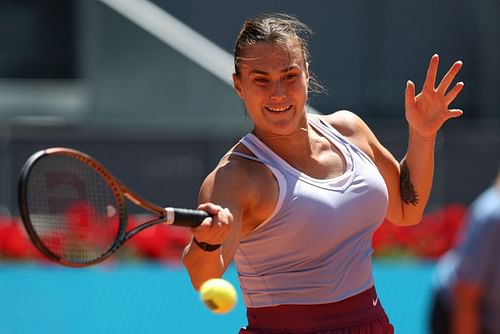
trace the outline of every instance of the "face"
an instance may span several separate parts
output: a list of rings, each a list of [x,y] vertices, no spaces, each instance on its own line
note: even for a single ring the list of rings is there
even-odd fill
[[[290,135],[306,125],[305,106],[307,99],[307,89],[308,73],[301,50],[291,43],[284,45],[260,42],[245,48],[241,55],[239,66],[240,74],[233,76],[235,90],[244,102],[246,109],[254,124],[255,132],[264,136],[269,135]]]

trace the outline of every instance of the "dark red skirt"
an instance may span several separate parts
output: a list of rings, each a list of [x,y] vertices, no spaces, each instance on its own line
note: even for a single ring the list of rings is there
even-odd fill
[[[360,294],[338,302],[326,304],[306,305],[281,305],[272,307],[252,308],[247,309],[248,326],[240,330],[239,334],[314,334],[393,334],[394,330],[379,300],[374,287]]]

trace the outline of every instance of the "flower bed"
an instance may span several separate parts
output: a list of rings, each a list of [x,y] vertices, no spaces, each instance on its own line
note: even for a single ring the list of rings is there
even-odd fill
[[[139,233],[127,242],[113,257],[114,260],[145,260],[175,262],[180,262],[183,249],[190,239],[190,234],[189,230],[185,228],[162,225],[155,225]],[[4,216],[0,216],[0,261],[47,261],[36,248],[32,245],[20,219]],[[129,229],[149,218],[133,216],[129,218]]]
[[[463,205],[448,205],[437,211],[426,214],[419,225],[408,227],[397,227],[386,220],[376,232],[373,239],[374,256],[380,258],[404,258],[408,257],[426,260],[435,260],[453,246],[457,233],[461,227],[467,210]],[[112,259],[117,260],[142,260],[161,261],[178,263],[181,259],[182,251],[190,238],[189,230],[185,228],[162,225],[157,225],[143,231],[128,241],[125,245]],[[19,218],[0,216],[0,260],[7,261],[46,261],[31,243],[24,230],[23,225]],[[130,228],[145,220],[145,217],[132,216],[129,220]]]
[[[425,260],[436,260],[455,244],[457,235],[463,224],[465,216],[467,212],[467,208],[461,205],[452,204],[443,207],[442,209],[426,214],[419,225],[404,227],[395,226],[386,220],[376,232],[373,239],[373,247],[375,251],[375,257],[382,257],[390,258],[399,257],[412,257]]]

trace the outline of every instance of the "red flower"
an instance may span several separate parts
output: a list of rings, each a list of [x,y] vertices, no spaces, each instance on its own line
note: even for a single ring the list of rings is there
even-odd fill
[[[12,259],[23,259],[32,258],[37,251],[28,238],[21,223],[9,217],[2,216],[0,219],[0,257],[4,257]]]
[[[65,216],[64,230],[54,230],[54,234],[50,237],[60,237],[56,240],[59,244],[53,245],[70,249],[77,245],[82,248],[82,251],[93,249],[99,250],[103,252],[110,248],[116,238],[119,225],[119,219],[116,210],[109,210],[105,213],[100,213],[92,206],[87,203],[82,201],[74,204],[66,211]]]
[[[453,246],[457,235],[462,226],[467,209],[460,205],[452,204],[444,207],[440,210],[425,215],[420,224],[414,226],[404,227],[399,227],[394,225],[389,222],[384,222],[380,228],[375,232],[373,240],[373,246],[375,250],[375,256],[396,255],[408,255],[433,260],[438,258]]]
[[[182,227],[178,227],[160,224],[153,226],[142,231],[136,235],[128,242],[127,247],[137,256],[154,260],[165,261],[179,261],[181,258],[183,249],[187,244],[190,238],[190,233],[188,229]],[[146,219],[144,217],[140,219],[133,219],[137,223],[131,224],[131,228],[138,223],[142,222]]]

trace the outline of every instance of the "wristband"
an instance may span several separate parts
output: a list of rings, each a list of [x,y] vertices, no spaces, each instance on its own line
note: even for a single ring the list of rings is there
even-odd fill
[[[209,252],[215,251],[221,247],[221,244],[211,244],[204,242],[200,242],[194,237],[193,236],[193,241],[198,247],[204,251]]]

